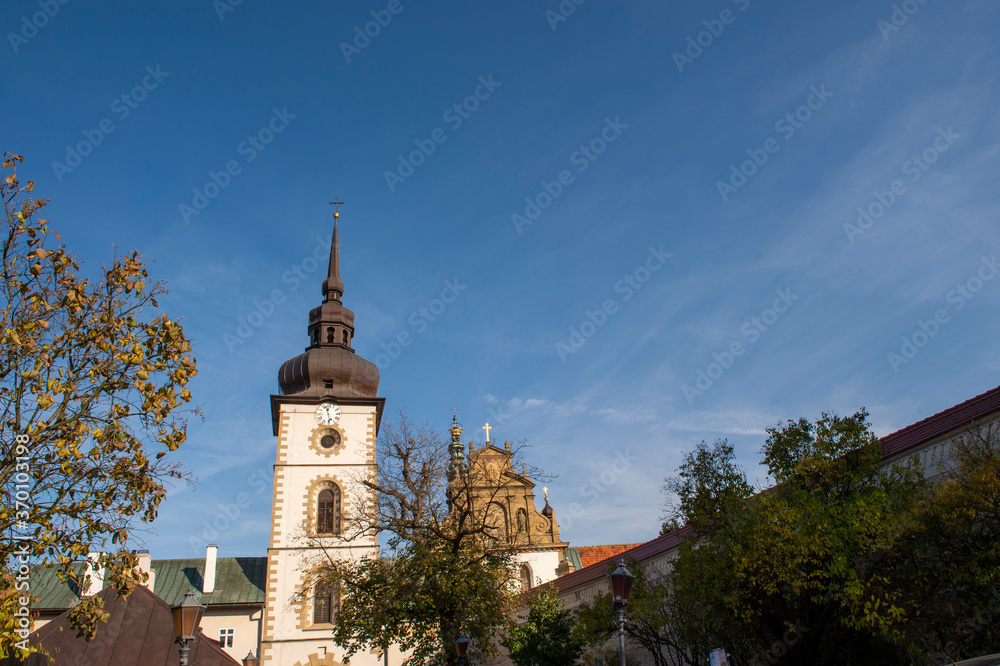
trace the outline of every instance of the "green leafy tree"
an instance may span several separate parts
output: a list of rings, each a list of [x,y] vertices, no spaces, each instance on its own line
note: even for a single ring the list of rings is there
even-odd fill
[[[181,325],[158,310],[157,298],[167,292],[162,283],[152,282],[138,252],[127,253],[89,278],[81,275],[78,261],[39,213],[47,202],[33,197],[34,182],[20,183],[16,172],[21,156],[3,154],[4,177],[0,188],[6,214],[2,245],[3,276],[0,282],[0,432],[0,530],[4,535],[0,548],[6,573],[4,585],[20,585],[23,566],[55,565],[62,577],[74,577],[73,564],[86,559],[89,550],[104,550],[105,582],[126,594],[139,582],[135,557],[126,547],[130,534],[155,518],[169,479],[184,477],[184,472],[168,456],[184,442],[187,427],[180,407],[191,398],[186,386],[197,370]],[[0,655],[24,647],[25,628],[10,619],[10,587],[0,593]],[[92,637],[105,614],[97,597],[81,601],[70,618],[85,637]]]
[[[892,639],[908,618],[898,591],[881,575],[880,561],[894,548],[905,527],[901,519],[925,491],[925,485],[913,470],[882,467],[880,444],[870,430],[864,409],[849,417],[825,414],[814,423],[804,419],[769,429],[762,460],[778,485],[745,501],[727,504],[725,513],[706,513],[717,516],[697,538],[682,545],[675,567],[677,600],[686,608],[700,609],[690,626],[705,632],[709,641],[728,647],[736,659],[752,662],[779,657],[789,664],[840,664],[849,658],[854,663],[892,663],[901,656]],[[690,465],[695,487],[717,488],[717,472],[706,475]],[[735,497],[746,491],[737,481]],[[722,460],[731,459],[731,452],[723,451]],[[713,496],[729,496],[713,490]]]
[[[719,439],[711,446],[703,440],[694,451],[685,455],[676,475],[666,478],[663,488],[668,497],[666,519],[660,533],[664,534],[684,526],[690,526],[698,530],[709,529],[718,524],[732,508],[738,506],[755,492],[752,486],[747,480],[745,472],[735,461],[734,447],[726,439]]]
[[[572,666],[576,663],[584,648],[583,640],[574,633],[575,622],[554,588],[550,585],[532,593],[528,598],[528,615],[523,623],[513,625],[501,642],[509,654],[511,661],[517,666]]]

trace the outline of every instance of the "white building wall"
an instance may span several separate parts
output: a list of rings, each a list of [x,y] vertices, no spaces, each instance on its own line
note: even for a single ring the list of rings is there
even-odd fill
[[[560,560],[560,550],[552,551],[524,551],[516,554],[513,559],[518,565],[527,564],[532,572],[531,588],[550,582],[557,577],[556,569],[558,568]]]

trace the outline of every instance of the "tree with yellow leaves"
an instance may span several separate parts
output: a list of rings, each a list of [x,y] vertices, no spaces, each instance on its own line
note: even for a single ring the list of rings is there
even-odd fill
[[[0,524],[4,574],[0,582],[0,656],[25,654],[29,626],[20,609],[30,605],[31,593],[27,574],[31,567],[55,566],[64,579],[74,579],[84,589],[81,564],[90,551],[103,551],[104,582],[126,595],[139,581],[135,556],[125,546],[139,524],[152,521],[166,493],[166,481],[187,476],[170,455],[186,440],[185,405],[192,398],[186,386],[197,371],[183,328],[159,309],[157,298],[167,291],[161,282],[152,282],[137,251],[118,257],[90,278],[81,274],[78,260],[39,214],[47,201],[33,197],[34,182],[21,183],[16,172],[21,156],[4,153],[0,189],[6,214],[2,245],[3,270],[0,307]],[[102,618],[101,598],[89,597],[76,606],[70,619],[83,636],[93,637]]]

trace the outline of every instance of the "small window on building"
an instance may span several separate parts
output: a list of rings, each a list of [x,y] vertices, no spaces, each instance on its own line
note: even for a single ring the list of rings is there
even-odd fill
[[[232,648],[234,644],[234,629],[230,628],[224,628],[219,630],[219,642],[223,648]]]
[[[347,345],[348,343],[348,332],[345,330],[342,332],[343,344]]]
[[[327,330],[327,340],[326,338],[327,343],[333,343],[335,336],[335,329],[332,327],[328,327]]]
[[[328,380],[324,380],[324,388],[327,390],[332,390],[333,388],[333,380],[327,379]]]
[[[336,611],[338,598],[337,597],[336,586],[332,586],[326,583],[320,583],[315,587],[314,602],[314,611],[313,624],[328,624],[332,622]]]

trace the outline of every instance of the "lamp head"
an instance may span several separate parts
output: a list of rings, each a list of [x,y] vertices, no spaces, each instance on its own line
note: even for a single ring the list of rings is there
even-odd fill
[[[610,574],[613,601],[617,604],[627,604],[631,589],[634,579],[634,575],[625,567],[624,562],[620,562],[615,571]]]
[[[171,607],[176,636],[181,641],[189,641],[194,639],[206,607],[201,604],[195,599],[193,591],[188,591],[181,602]]]

